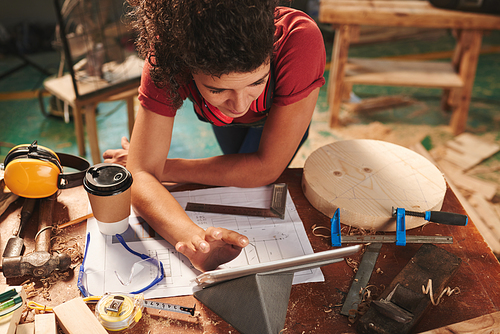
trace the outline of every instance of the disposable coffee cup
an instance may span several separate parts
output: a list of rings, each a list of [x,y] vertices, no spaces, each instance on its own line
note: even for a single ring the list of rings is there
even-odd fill
[[[128,219],[130,214],[131,198],[131,186],[133,181],[131,173],[124,167],[118,164],[106,163],[101,163],[93,166],[87,170],[83,181],[83,185],[88,195],[93,214],[97,222],[100,232],[107,235],[121,234],[127,230],[128,226]]]

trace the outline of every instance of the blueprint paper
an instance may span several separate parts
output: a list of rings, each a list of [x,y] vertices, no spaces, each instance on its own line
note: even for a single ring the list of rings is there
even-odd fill
[[[236,231],[248,237],[250,242],[234,260],[221,266],[221,268],[231,268],[300,256],[313,253],[311,245],[291,197],[288,191],[287,196],[285,219],[275,218],[241,216],[222,214],[194,212],[186,211],[190,218],[204,230],[210,226],[221,227]],[[196,284],[193,280],[201,273],[191,265],[190,261],[154,231],[141,217],[137,217],[132,210],[127,231],[122,235],[129,247],[138,252],[150,255],[156,254],[163,264],[165,271],[165,279],[153,288],[144,293],[146,299],[186,295],[191,295]],[[103,235],[99,232],[95,218],[87,220],[87,232],[91,234],[90,245],[85,264],[86,271],[101,273],[100,275],[89,275],[89,290],[92,294],[97,295],[107,292],[121,292],[122,287],[113,271],[118,270],[124,277],[138,257],[126,251],[114,236]],[[188,202],[229,205],[261,208],[269,208],[271,204],[272,186],[255,188],[222,187],[171,193],[183,208]],[[293,284],[324,281],[320,267],[295,273]]]

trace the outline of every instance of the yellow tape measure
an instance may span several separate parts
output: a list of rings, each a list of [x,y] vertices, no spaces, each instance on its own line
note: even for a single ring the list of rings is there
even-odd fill
[[[119,331],[133,327],[142,317],[143,305],[143,295],[107,294],[100,299],[95,309],[95,313],[98,319],[105,329],[112,331]]]

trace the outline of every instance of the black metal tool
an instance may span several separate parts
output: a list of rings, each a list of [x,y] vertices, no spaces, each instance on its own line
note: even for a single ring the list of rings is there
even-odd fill
[[[436,211],[432,211],[418,212],[405,210],[405,215],[419,217],[421,217],[428,221],[437,223],[441,224],[461,226],[466,226],[468,222],[468,216],[466,215],[449,212]],[[392,207],[392,216],[395,217],[397,216],[397,208]]]
[[[3,258],[8,257],[12,257],[19,256],[23,253],[24,249],[24,241],[22,237],[23,231],[25,226],[30,219],[32,215],[37,201],[36,199],[27,198],[24,200],[23,207],[21,213],[20,221],[19,225],[16,230],[14,230],[13,236],[9,238],[3,253]]]
[[[424,244],[420,248],[401,271],[381,294],[378,300],[372,302],[368,310],[356,323],[356,332],[360,334],[408,334],[423,317],[425,313],[432,305],[431,299],[426,295],[422,293],[422,287],[424,283],[431,279],[436,293],[444,290],[448,282],[458,270],[462,260],[455,255],[443,249],[431,244]]]
[[[352,283],[341,310],[339,314],[350,316],[349,310],[353,309],[357,309],[362,299],[362,293],[359,291],[364,291],[368,285],[371,276],[380,252],[383,243],[370,243],[367,247],[360,263],[354,279]]]

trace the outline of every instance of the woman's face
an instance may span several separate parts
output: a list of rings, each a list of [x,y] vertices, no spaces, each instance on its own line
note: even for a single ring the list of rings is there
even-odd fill
[[[252,72],[244,73],[238,73],[234,72],[217,77],[203,74],[192,74],[198,89],[207,102],[216,107],[225,115],[233,118],[237,118],[246,114],[252,102],[260,96],[266,85],[270,72],[270,64],[266,63],[261,66]]]

